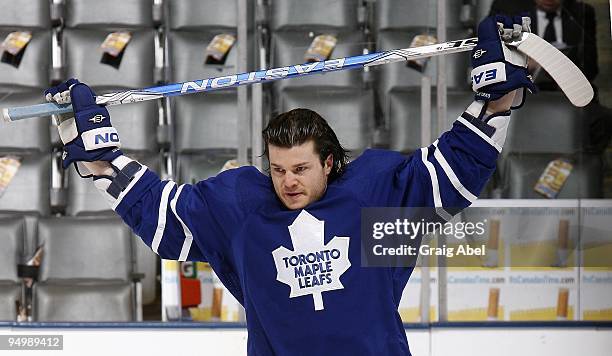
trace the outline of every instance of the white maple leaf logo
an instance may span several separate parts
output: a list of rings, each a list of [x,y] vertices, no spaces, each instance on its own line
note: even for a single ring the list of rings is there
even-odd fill
[[[277,280],[290,286],[291,290],[289,298],[312,294],[314,301],[314,310],[324,310],[322,292],[345,288],[340,281],[340,277],[351,265],[348,257],[349,237],[335,237],[328,243],[324,245],[324,221],[320,221],[303,209],[292,224],[288,227],[293,245],[293,251],[281,246],[272,252],[277,271]]]

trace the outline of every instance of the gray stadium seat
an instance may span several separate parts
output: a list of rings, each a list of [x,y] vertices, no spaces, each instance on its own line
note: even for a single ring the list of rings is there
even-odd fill
[[[22,303],[22,283],[17,272],[17,265],[23,263],[24,259],[24,248],[25,226],[23,219],[15,217],[9,218],[0,218],[0,228],[1,234],[0,241],[2,245],[0,249],[0,321],[12,321],[16,320],[17,313],[16,302]]]
[[[318,112],[329,124],[336,133],[341,144],[347,149],[359,152],[372,145],[372,134],[374,123],[374,99],[372,90],[326,90],[320,89],[315,91],[307,90],[284,90],[281,99],[281,113],[296,108],[307,108]]]
[[[307,31],[298,32],[296,31],[289,32],[277,32],[273,34],[271,50],[272,60],[271,66],[276,67],[305,63],[304,56],[313,39]],[[293,79],[279,81],[275,83],[275,89],[280,90],[290,87],[304,86],[317,87],[358,87],[362,86],[362,71],[354,70],[344,71]],[[348,33],[335,33],[339,42],[329,58],[336,58],[350,56],[361,55],[366,44],[363,34],[359,32],[354,32]],[[317,32],[315,35],[326,33],[325,31]]]
[[[157,286],[159,283],[157,279],[158,269],[160,262],[159,256],[152,251],[137,235],[132,238],[133,249],[135,254],[135,273],[140,273],[144,275],[143,279],[141,280],[142,290],[142,304],[147,305],[152,303],[156,300]]]
[[[109,204],[95,187],[91,179],[84,179],[79,176],[75,169],[70,168],[68,172],[68,202],[66,208],[66,214],[72,216],[108,214],[114,216],[115,214],[110,208]],[[159,172],[160,165],[159,156],[157,153],[137,154],[126,152],[127,155],[138,160],[155,172]]]
[[[51,27],[50,4],[50,0],[30,0],[26,1],[0,0],[0,23],[0,27],[15,27],[35,29],[47,29]]]
[[[87,283],[69,284],[40,282],[34,285],[33,300],[33,319],[39,322],[128,322],[133,321],[133,291],[129,283]]]
[[[51,116],[39,118],[17,121],[2,125],[0,132],[0,151],[34,151],[49,152],[50,148],[50,136],[49,131],[51,123]],[[42,90],[28,93],[22,93],[0,94],[0,107],[4,108],[31,105],[44,102]]]
[[[51,32],[43,30],[32,31],[32,37],[30,41],[23,51],[23,56],[19,65],[17,68],[10,64],[0,62],[0,92],[29,91],[33,89],[44,89],[48,87],[50,83],[51,55]],[[18,30],[17,28],[5,29],[0,30],[0,40],[2,40],[11,32]]]
[[[237,157],[237,151],[234,149],[226,149],[224,150],[209,150],[205,152],[196,154],[184,154],[180,155],[177,163],[178,179],[179,183],[193,184],[210,177],[215,176],[219,173],[225,163],[229,160],[236,159]]]
[[[169,8],[168,21],[171,29],[175,30],[198,31],[209,29],[235,29],[237,26],[237,0],[173,0],[168,2]]]
[[[273,0],[271,3],[271,28],[275,31],[299,28],[302,29],[322,29],[326,28],[335,29],[357,30],[359,25],[358,22],[358,2],[354,0],[311,0],[307,1],[297,0]]]
[[[477,22],[478,23],[483,19],[489,15],[492,3],[495,1],[493,0],[477,0],[476,10]]]
[[[583,147],[583,141],[588,129],[585,124],[584,111],[572,105],[561,92],[542,92],[537,95],[529,95],[526,104],[521,109],[513,111],[512,120],[509,129],[506,144],[503,150],[509,153],[560,153],[569,154],[577,152]]]
[[[8,283],[0,280],[0,321],[15,321],[17,317],[17,309],[16,302],[21,301],[22,289],[22,285],[15,283]]]
[[[131,278],[132,267],[131,233],[128,227],[117,217],[75,218],[63,217],[61,218],[41,218],[39,222],[38,235],[38,243],[45,246],[45,255],[41,266],[39,280],[44,281],[71,280],[108,280],[129,282]]]
[[[38,215],[48,215],[50,211],[49,191],[50,193],[50,176],[51,158],[49,154],[30,154],[28,155],[22,155],[21,165],[17,173],[6,189],[0,197],[0,212],[31,213]]]
[[[382,66],[376,68],[378,75],[378,87],[379,93],[382,97],[391,90],[398,88],[420,87],[422,74],[413,68],[407,67],[405,63],[401,62]],[[469,55],[462,53],[447,56],[447,86],[450,88],[464,89],[469,88],[469,80],[470,62]],[[379,33],[377,41],[377,50],[382,51],[400,48],[405,48],[409,47],[414,36],[423,33],[420,31],[411,30],[407,31],[388,31]],[[432,86],[435,86],[437,81],[437,67],[435,59],[430,59],[426,67],[424,74],[431,78]],[[462,39],[469,36],[467,29],[459,31],[449,31],[448,39]],[[435,30],[428,32],[435,35]]]
[[[238,112],[236,91],[222,93],[198,94],[176,97],[173,102],[173,123],[175,127],[175,150],[180,153],[200,151],[209,149],[228,148],[236,148],[238,144]]]
[[[156,34],[154,30],[133,31],[131,40],[127,46],[118,69],[100,62],[103,53],[98,49],[110,31],[94,30],[85,30],[65,29],[63,33],[65,59],[66,77],[75,77],[100,91],[105,90],[115,90],[119,88],[142,88],[154,85],[155,46],[153,41]]]
[[[131,244],[132,234],[127,226],[116,217],[110,218],[97,217],[92,219],[76,218],[45,218],[40,220],[38,234],[38,243],[45,246],[45,255],[40,269],[39,282],[35,285],[33,308],[35,321],[134,321],[134,287],[131,280],[134,269],[134,257]]]
[[[391,150],[403,152],[411,152],[423,146],[421,140],[421,94],[419,89],[404,91],[391,91],[386,98],[384,111],[389,114],[387,118],[389,133],[389,146]],[[473,93],[465,91],[449,91],[447,98],[447,112],[448,116],[447,121],[449,124],[443,130],[449,129],[452,122],[461,115],[473,100]],[[436,97],[435,90],[432,94],[431,103],[432,111],[431,111],[432,133],[437,121],[436,108]]]
[[[65,0],[65,23],[67,27],[72,28],[140,28],[153,27],[153,0],[106,0],[102,1],[96,0]]]
[[[22,219],[18,217],[13,217],[9,218],[0,218],[0,230],[2,233],[0,239],[2,246],[0,250],[0,281],[5,283],[7,282],[20,283],[21,281],[17,272],[17,265],[23,263],[24,255],[24,245],[25,225]]]
[[[158,103],[155,101],[148,101],[135,104],[110,106],[108,109],[113,125],[118,131],[122,146],[121,149],[125,151],[144,151],[153,152],[158,151],[159,147],[157,140],[157,130],[159,123]]]
[[[549,162],[555,159],[568,156],[561,154],[511,154],[501,161],[503,180],[502,192],[503,198],[523,199],[544,198],[532,189],[536,183]],[[556,199],[594,199],[603,197],[602,188],[602,164],[600,156],[589,155],[573,156],[575,161],[573,170],[558,195]]]
[[[216,34],[225,33],[235,34],[235,30],[230,31],[202,32],[191,32],[173,31],[168,34],[170,76],[169,78],[171,82],[181,82],[229,75],[237,73],[237,58],[236,43],[227,55],[224,65],[215,65],[205,64],[205,51],[208,44]]]
[[[425,4],[420,0],[376,0],[375,23],[375,29],[380,30],[393,30],[419,27],[424,28],[435,28],[437,25],[437,8],[435,4]],[[459,18],[462,1],[447,1],[446,21],[447,27],[454,28],[462,27]]]

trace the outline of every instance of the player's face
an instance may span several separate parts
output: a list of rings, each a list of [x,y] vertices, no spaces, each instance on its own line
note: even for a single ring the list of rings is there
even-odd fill
[[[555,11],[559,8],[561,4],[561,0],[536,0],[536,4],[541,10],[546,11]]]
[[[311,203],[321,198],[325,192],[327,185],[327,179],[332,167],[332,158],[331,154],[322,165],[319,156],[315,151],[314,141],[310,140],[303,144],[289,148],[280,147],[272,145],[268,146],[271,174],[274,188],[277,195],[287,208],[292,210],[304,208]]]

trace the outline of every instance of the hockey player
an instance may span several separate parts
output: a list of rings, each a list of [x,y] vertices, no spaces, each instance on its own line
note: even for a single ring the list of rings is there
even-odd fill
[[[246,309],[249,355],[410,355],[407,339],[397,308],[412,268],[365,268],[360,266],[360,208],[374,206],[402,206],[433,207],[447,220],[451,209],[467,207],[475,200],[491,175],[505,139],[513,98],[524,100],[524,90],[535,91],[525,69],[527,58],[505,47],[502,41],[519,37],[529,27],[519,18],[486,18],[478,27],[478,45],[472,53],[474,101],[446,133],[431,145],[421,149],[407,159],[399,153],[381,150],[368,150],[348,165],[345,153],[332,130],[317,113],[304,109],[294,110],[272,119],[262,134],[270,164],[270,177],[252,167],[237,168],[193,185],[160,180],[157,175],[138,162],[122,154],[117,131],[112,127],[107,109],[95,104],[94,95],[88,86],[73,79],[46,92],[47,99],[61,103],[72,102],[75,118],[62,118],[58,129],[65,148],[64,167],[75,164],[82,175],[93,176],[94,184],[111,203],[113,209],[155,253],[166,259],[208,261],[228,289]]]

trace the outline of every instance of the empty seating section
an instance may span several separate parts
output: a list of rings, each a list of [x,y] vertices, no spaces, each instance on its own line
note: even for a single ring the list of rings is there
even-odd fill
[[[0,226],[2,245],[0,252],[0,321],[14,321],[17,317],[17,302],[23,307],[22,292],[22,283],[17,272],[17,265],[23,263],[25,227],[22,219],[16,218],[0,218]]]
[[[369,90],[347,90],[339,91],[332,89],[320,89],[312,92],[297,90],[288,90],[283,93],[281,111],[287,111],[298,107],[313,108],[323,117],[327,120],[330,126],[336,133],[340,142],[344,148],[358,153],[371,146],[372,132],[374,124],[373,99],[373,92]]]
[[[171,82],[179,82],[234,74],[238,72],[237,46],[244,41],[252,41],[251,38],[244,39],[237,36],[237,0],[223,1],[219,0],[205,1],[180,0],[168,2],[167,22],[170,30],[167,34],[168,56],[167,80]],[[207,169],[205,162],[210,158],[223,161],[214,173],[216,174],[226,160],[235,158],[238,145],[238,99],[236,89],[228,89],[212,93],[172,98],[170,104],[174,127],[174,151],[178,154],[176,163],[177,173],[176,179],[180,182],[190,182],[189,177],[180,173],[187,171],[197,172]],[[219,64],[206,64],[206,49],[212,39],[221,34],[233,35],[236,41]],[[249,14],[253,16],[254,2],[249,2]]]
[[[341,28],[354,31],[358,30],[358,1],[352,0],[322,0],[300,1],[293,0],[285,1],[275,0],[271,2],[271,22],[270,26],[272,30],[277,31],[296,29],[301,30],[309,30],[314,28],[321,29],[327,28],[334,30]]]
[[[39,282],[35,285],[33,306],[35,319],[39,321],[129,321],[134,320],[134,287],[132,283],[133,255],[131,242],[132,236],[128,227],[121,223],[118,217],[105,218],[97,217],[92,219],[64,218],[53,218],[41,219],[39,223],[38,243],[44,245],[45,253],[39,275]]]
[[[421,94],[420,89],[416,88],[411,90],[401,90],[393,91],[388,94],[389,139],[390,149],[397,151],[408,153],[416,150],[429,144],[429,142],[421,142]],[[469,103],[472,97],[472,92],[454,91],[449,91],[447,98],[447,108],[451,121],[463,111]],[[432,110],[431,115],[432,131],[437,118],[435,107],[436,97],[435,92],[431,99]]]
[[[16,268],[42,243],[45,250],[39,281],[34,285],[33,314],[35,321],[136,321],[138,310],[134,273],[144,273],[142,288],[144,305],[156,300],[159,258],[115,216],[89,179],[81,179],[72,168],[65,172],[53,168],[61,154],[59,139],[49,117],[5,124],[0,131],[0,157],[13,156],[21,161],[14,178],[0,195],[0,231],[3,247],[0,251],[0,320],[17,320],[17,301],[24,303],[25,290]],[[238,72],[238,44],[248,45],[248,70],[258,69],[257,34],[250,26],[247,38],[237,38],[221,64],[206,64],[206,48],[217,34],[238,35],[238,0],[164,0],[162,18],[158,18],[159,0],[63,0],[62,11],[57,13],[56,0],[0,0],[0,40],[15,31],[29,31],[33,37],[14,63],[0,62],[0,107],[22,106],[44,101],[41,92],[59,79],[55,73],[60,69],[62,79],[76,77],[100,93],[230,75]],[[327,120],[353,158],[373,145],[378,129],[386,133],[382,146],[408,155],[421,147],[421,87],[423,75],[431,78],[431,130],[435,135],[437,60],[430,60],[422,72],[401,63],[375,67],[365,76],[363,70],[342,71],[264,84],[264,127],[270,116],[296,108],[314,109]],[[359,55],[367,49],[379,51],[409,47],[415,35],[437,35],[437,10],[433,3],[416,0],[267,0],[265,9],[256,9],[258,1],[248,1],[249,26],[259,23],[268,31],[263,35],[268,69],[306,62],[305,53],[317,35],[332,35],[338,40],[329,58]],[[236,88],[108,108],[121,139],[123,151],[159,173],[182,183],[193,183],[217,174],[226,161],[237,157],[239,127],[250,123],[240,116]],[[574,165],[557,198],[602,198],[603,164],[600,156],[583,152],[587,138],[585,112],[570,105],[561,93],[545,92],[529,96],[525,107],[514,112],[495,181],[489,184],[481,197],[489,197],[493,191],[508,199],[542,198],[533,188],[546,166],[555,159],[566,159]],[[447,56],[448,126],[474,100],[469,85],[470,59],[465,53]],[[128,31],[132,38],[113,65],[103,63],[100,46],[111,32]],[[447,1],[447,38],[451,40],[472,37],[474,29],[460,22],[461,1]],[[491,0],[472,1],[477,21],[488,14]],[[65,193],[65,201],[55,197],[58,189]],[[171,170],[161,172],[168,156]]]
[[[167,19],[169,26],[172,30],[193,31],[212,30],[210,29],[223,30],[235,30],[237,26],[237,0],[174,0],[168,2],[169,13],[167,15]]]
[[[125,50],[118,68],[107,64],[101,63],[102,53],[99,48],[109,33],[114,32],[109,30],[75,29],[64,29],[63,34],[63,42],[65,55],[66,77],[75,77],[89,84],[96,90],[101,91],[124,88],[142,88],[154,85],[155,48],[154,43],[155,31],[151,29],[147,30],[133,31],[131,39]]]
[[[11,64],[0,61],[0,92],[30,91],[47,87],[49,83],[51,60],[51,27],[50,6],[48,0],[33,0],[25,2],[19,2],[7,0],[1,0],[0,5],[2,11],[0,15],[0,40],[4,40],[9,33],[19,31],[29,31],[32,36],[29,42],[17,57],[20,61]]]
[[[416,0],[376,0],[375,23],[374,28],[379,31],[392,30],[403,30],[413,28],[428,28],[435,29],[437,25],[437,9],[435,3],[428,3],[426,6],[422,1]],[[448,1],[446,13],[446,26],[449,28],[458,28],[462,26],[459,17],[462,1]]]
[[[504,150],[508,152],[519,153],[555,153],[570,154],[577,153],[583,146],[583,140],[586,133],[584,114],[582,110],[573,106],[564,96],[561,92],[542,92],[537,95],[529,96],[524,107],[519,110],[514,111],[512,123],[509,128],[506,144]],[[535,141],[533,137],[539,138]]]
[[[502,195],[507,198],[543,198],[533,188],[549,163],[556,159],[564,159],[574,164],[571,173],[559,192],[558,198],[598,198],[602,196],[602,162],[599,156],[582,152],[588,128],[585,123],[589,121],[584,118],[585,112],[572,106],[561,92],[542,92],[537,95],[529,97],[526,105],[520,110],[515,111],[512,124],[509,129],[505,150],[506,154],[500,161],[499,168],[503,178]]]
[[[328,34],[328,31],[316,31],[311,34],[310,31],[288,31],[274,33],[271,51],[274,61],[272,65],[274,67],[286,66],[305,62],[304,56],[315,35],[324,34]],[[319,87],[358,87],[362,86],[362,71],[341,71],[307,77],[284,80],[274,83],[275,87],[278,91],[291,87],[309,87],[311,91]],[[338,42],[331,55],[330,58],[353,56],[361,54],[366,44],[364,35],[359,32],[332,32],[336,37]]]
[[[602,198],[602,162],[600,156],[586,155],[549,154],[510,154],[503,162],[503,180],[502,193],[504,198],[525,199],[544,198],[533,190],[544,170],[551,161],[561,158],[569,160],[573,165],[573,169],[557,195],[557,199],[573,199],[580,198],[587,199]]]
[[[102,1],[92,0],[65,0],[64,10],[65,9],[64,19],[66,27],[73,28],[92,28],[96,29],[103,28],[152,28],[154,24],[153,21],[153,0],[106,0]]]
[[[230,75],[237,72],[237,57],[235,48],[231,49],[227,55],[224,64],[205,64],[205,54],[206,48],[215,35],[222,33],[228,33],[236,36],[235,29],[210,32],[173,31],[168,34],[169,57],[170,67],[169,71],[171,82],[181,82],[220,76]]]

